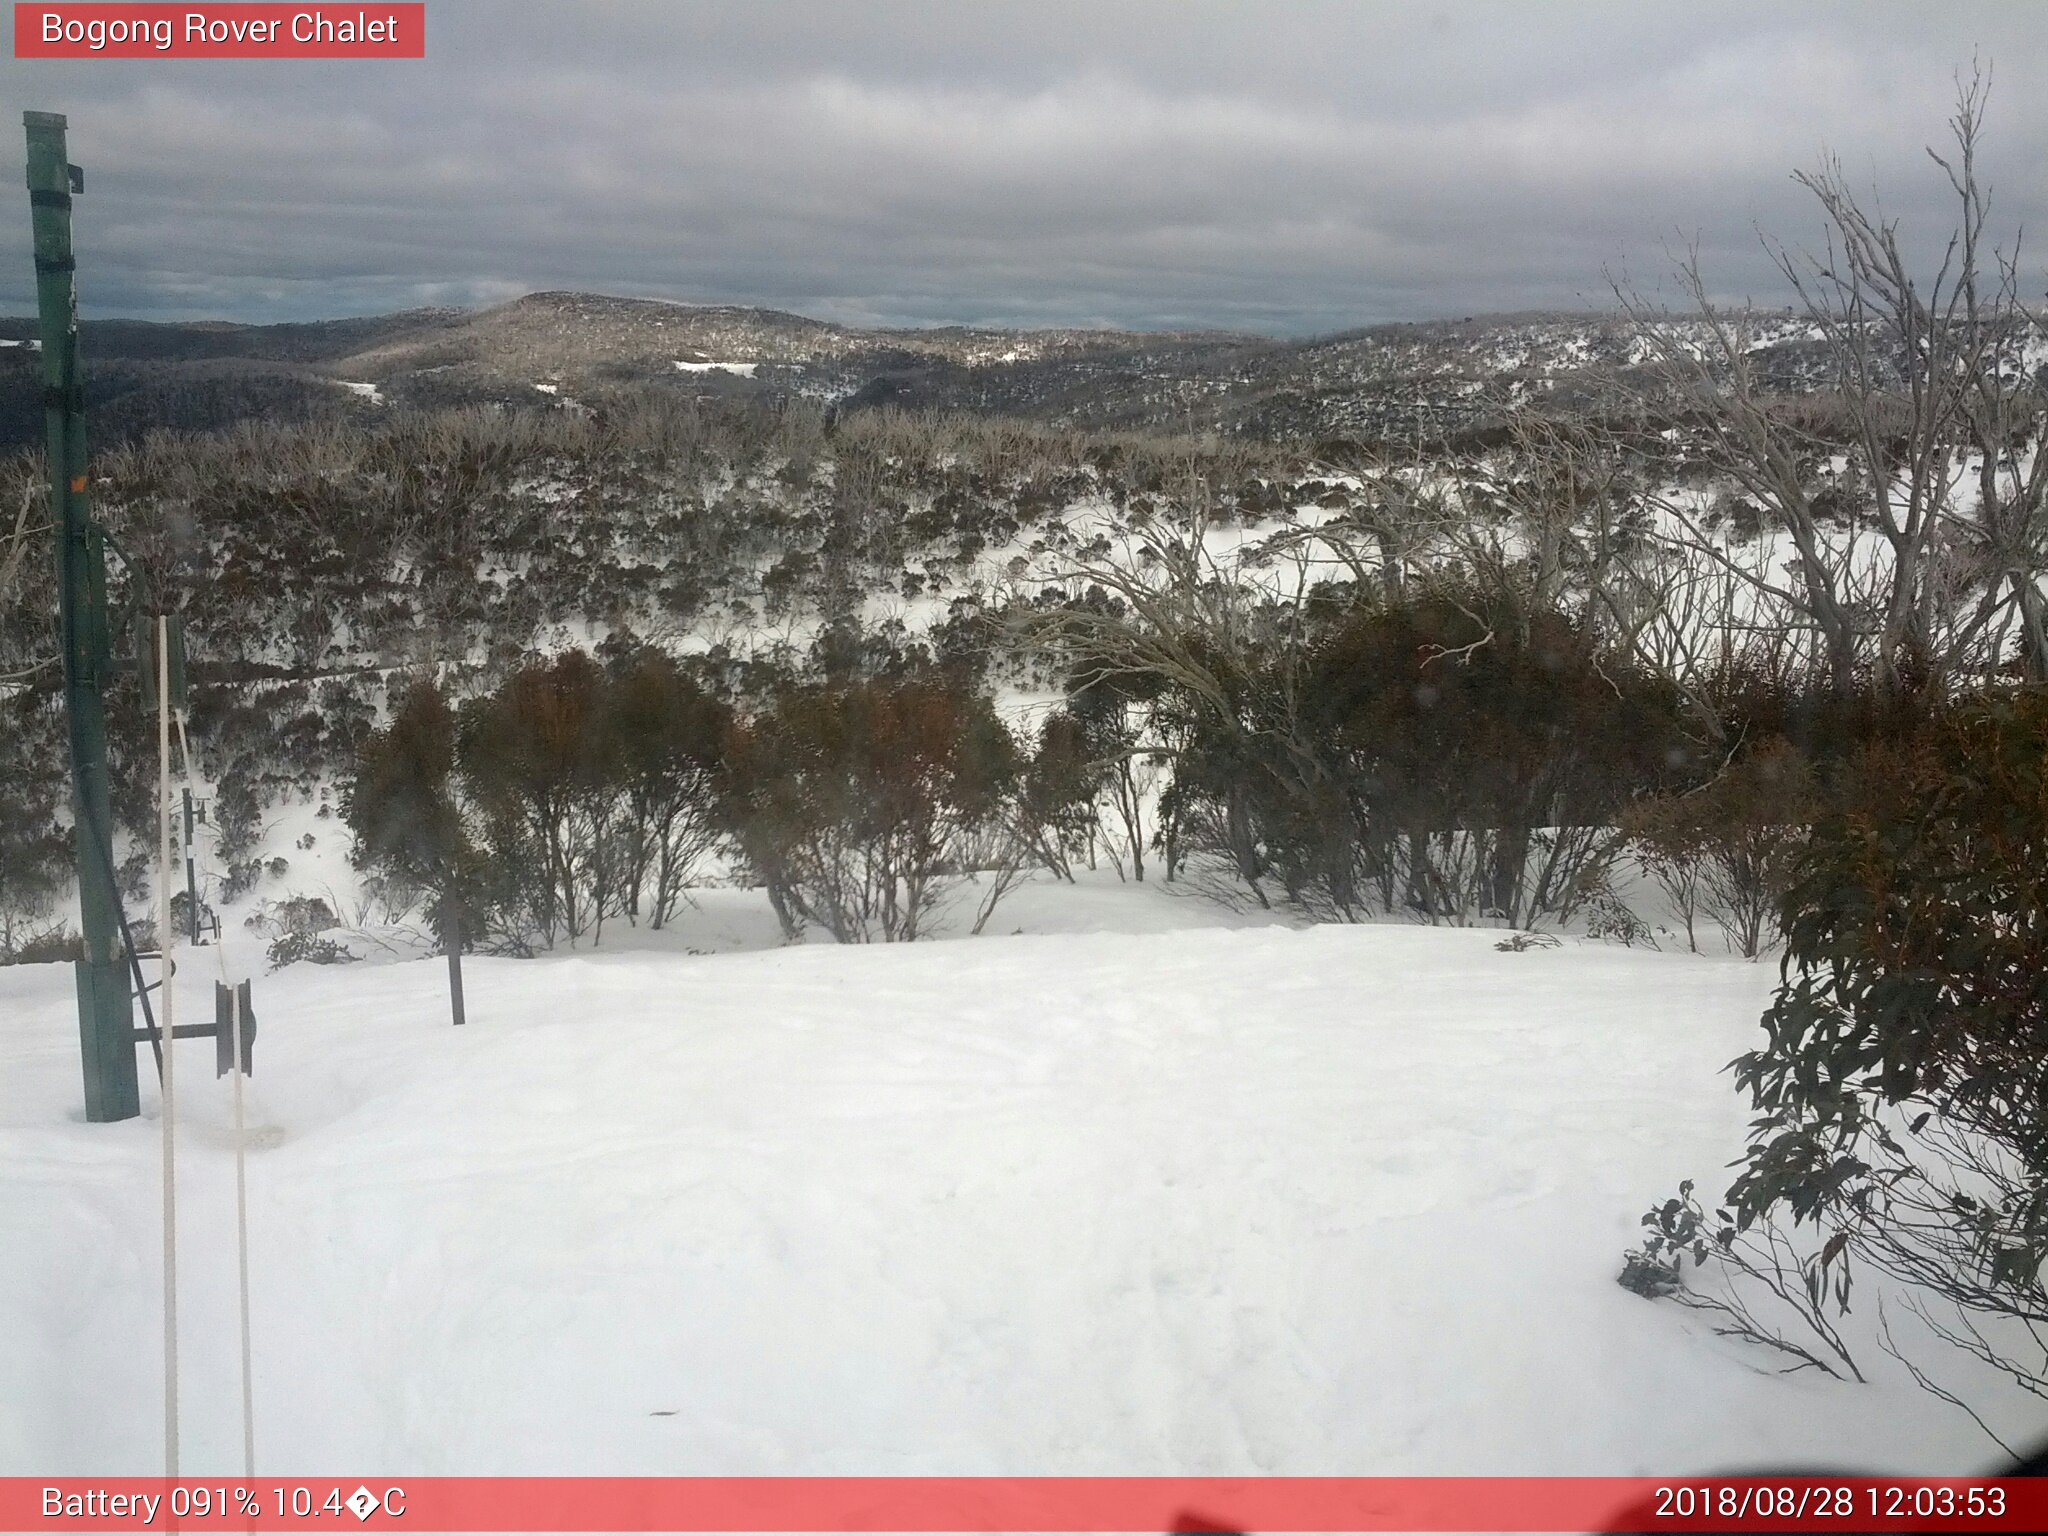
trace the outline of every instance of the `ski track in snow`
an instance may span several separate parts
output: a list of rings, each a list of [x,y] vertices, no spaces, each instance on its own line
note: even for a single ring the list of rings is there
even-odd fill
[[[1107,929],[864,948],[817,945],[713,956],[628,947],[468,965],[471,1025],[451,1030],[439,960],[259,975],[250,1176],[259,1467],[450,1473],[1656,1474],[1796,1463],[1965,1471],[1994,1460],[1976,1430],[1890,1372],[1867,1388],[1798,1376],[1612,1283],[1641,1211],[1689,1174],[1716,1188],[1747,1118],[1721,1067],[1752,1038],[1775,967],[1587,945],[1502,954],[1493,933],[1387,926],[1298,928],[1106,883],[1028,889],[996,924]],[[144,1118],[108,1128],[80,1124],[69,968],[0,969],[0,1327],[11,1345],[0,1405],[0,1473],[55,1476],[147,1470],[160,1454],[158,1106],[145,1055]],[[186,1471],[202,1476],[239,1467],[229,1111],[204,1041],[180,1047],[180,1182]],[[692,912],[704,940],[737,933],[743,895]],[[181,1017],[199,1016],[212,964],[187,967]]]

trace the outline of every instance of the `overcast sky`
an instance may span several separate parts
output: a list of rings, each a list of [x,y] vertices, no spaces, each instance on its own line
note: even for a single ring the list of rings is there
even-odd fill
[[[1944,225],[1943,183],[1921,148],[1944,134],[1957,71],[1979,54],[1995,66],[1986,155],[2001,231],[2048,222],[2048,6],[2030,3],[1648,4],[1122,0],[902,3],[873,0],[430,0],[425,62],[15,61],[0,63],[9,124],[23,107],[66,112],[89,190],[78,206],[81,298],[88,314],[280,320],[495,301],[545,287],[775,306],[841,322],[1211,326],[1300,335],[1380,321],[1603,303],[1610,269],[1652,286],[1674,242],[1693,239],[1723,296],[1782,300],[1756,229],[1811,243],[1820,225],[1788,174],[1831,148],[1923,240]],[[0,306],[32,308],[26,196],[20,193],[0,250]]]

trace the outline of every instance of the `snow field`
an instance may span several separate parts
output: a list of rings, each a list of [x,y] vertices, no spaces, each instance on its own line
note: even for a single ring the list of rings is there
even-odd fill
[[[1080,930],[894,947],[810,946],[714,956],[642,948],[469,964],[470,1027],[449,1029],[440,961],[311,968],[260,977],[250,1176],[260,1470],[344,1468],[396,1473],[1660,1473],[1795,1463],[1962,1472],[1995,1460],[1977,1431],[1888,1371],[1867,1387],[1776,1374],[1774,1363],[1612,1283],[1641,1209],[1690,1174],[1709,1186],[1738,1147],[1745,1114],[1719,1068],[1748,1042],[1772,968],[1584,944],[1503,954],[1490,933],[1398,927],[1187,926],[1220,918],[1202,903],[1103,884],[1029,890],[1003,927]],[[0,970],[0,1323],[11,1345],[0,1404],[0,1472],[51,1475],[143,1470],[160,1456],[157,1100],[146,1078],[144,1118],[114,1127],[80,1124],[68,967]],[[180,1181],[186,1469],[231,1473],[239,1463],[228,1100],[203,1041],[181,1046]],[[694,912],[675,946],[754,941],[737,891]],[[211,965],[187,967],[185,1018],[201,1009]]]

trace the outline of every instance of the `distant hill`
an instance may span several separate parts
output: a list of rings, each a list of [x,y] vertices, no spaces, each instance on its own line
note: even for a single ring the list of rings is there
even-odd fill
[[[94,439],[128,439],[155,428],[209,429],[252,418],[337,419],[394,405],[565,408],[639,391],[766,394],[858,408],[877,405],[1018,416],[1085,427],[1193,427],[1266,437],[1368,436],[1425,418],[1496,410],[1538,394],[1591,388],[1637,362],[1624,325],[1603,315],[1518,315],[1383,326],[1298,342],[1227,333],[988,328],[856,329],[763,309],[546,291],[482,310],[424,309],[374,317],[263,326],[215,322],[88,321],[81,327]],[[31,346],[0,346],[0,447],[35,442],[41,435],[40,387]],[[0,319],[0,341],[24,343],[35,334],[32,318]],[[1796,354],[1803,344],[1788,320],[1769,344]]]

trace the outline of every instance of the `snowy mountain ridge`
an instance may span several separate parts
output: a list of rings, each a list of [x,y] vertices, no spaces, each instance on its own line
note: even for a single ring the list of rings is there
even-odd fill
[[[1215,430],[1258,437],[1372,434],[1428,415],[1509,407],[1540,395],[1591,396],[1646,359],[1628,321],[1613,314],[1526,314],[1379,325],[1326,337],[1289,340],[1220,332],[952,326],[860,329],[764,308],[544,291],[477,311],[434,309],[357,319],[276,325],[86,321],[81,338],[100,440],[117,440],[157,427],[217,426],[285,414],[335,418],[375,404],[534,406],[537,384],[575,400],[711,392],[1022,417],[1054,425],[1147,430]],[[0,365],[0,441],[33,442],[41,427],[32,356],[16,347]],[[1753,344],[1791,388],[1809,383],[1811,336],[1790,315],[1755,314]],[[0,340],[32,337],[33,320],[0,320]],[[335,384],[375,385],[377,398],[343,399]],[[752,366],[751,374],[701,368],[713,362]]]

